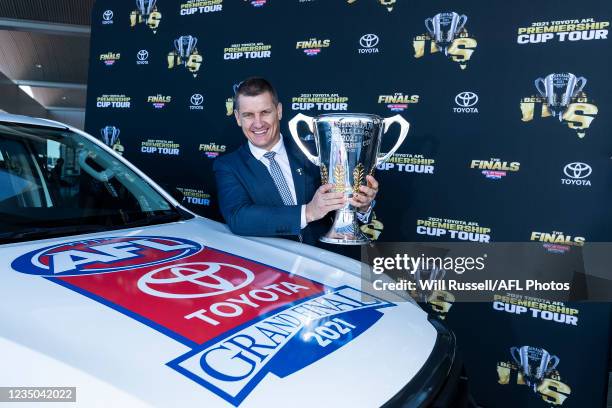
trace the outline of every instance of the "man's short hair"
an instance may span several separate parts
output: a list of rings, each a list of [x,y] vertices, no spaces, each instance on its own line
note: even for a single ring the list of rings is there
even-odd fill
[[[268,92],[272,95],[274,105],[278,105],[279,102],[277,93],[271,83],[265,79],[261,77],[250,77],[245,80],[239,84],[237,88],[233,99],[234,105],[234,110],[239,110],[238,97],[241,96],[257,96],[262,94]]]

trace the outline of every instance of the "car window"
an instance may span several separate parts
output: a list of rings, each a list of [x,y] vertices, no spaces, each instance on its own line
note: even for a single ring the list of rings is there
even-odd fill
[[[116,157],[83,136],[66,129],[0,122],[0,243],[129,227],[176,220],[185,216],[146,182]]]

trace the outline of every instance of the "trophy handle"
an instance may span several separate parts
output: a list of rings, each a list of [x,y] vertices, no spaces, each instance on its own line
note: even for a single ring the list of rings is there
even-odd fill
[[[519,349],[518,347],[511,347],[510,349],[510,353],[514,361],[520,366],[521,364]],[[515,353],[518,353],[519,357],[518,359]]]
[[[376,162],[376,166],[377,166],[387,161],[398,149],[406,137],[409,130],[410,126],[409,122],[405,120],[400,114],[394,116],[383,120],[383,134],[386,134],[390,127],[394,123],[398,123],[401,128],[399,137],[397,141],[391,150],[387,153],[382,156],[377,158]]]
[[[294,141],[298,147],[310,161],[314,164],[318,166],[320,165],[320,155],[315,156],[311,154],[300,139],[298,135],[297,128],[298,123],[302,121],[306,123],[310,131],[314,134],[314,127],[313,118],[300,113],[298,114],[288,122],[289,131]],[[317,145],[317,151],[318,149],[318,143]]]
[[[577,87],[574,91],[573,95],[572,96],[574,97],[583,90],[583,89],[587,82],[586,78],[582,77],[578,77],[576,83],[577,83]]]
[[[534,82],[534,84],[536,88],[542,97],[546,98],[545,81],[543,78],[537,78]],[[540,82],[542,85],[543,89],[540,89]]]
[[[550,357],[550,360],[548,364],[548,367],[545,368],[546,372],[547,373],[555,369],[559,363],[560,361],[559,357],[558,357],[555,355],[554,355]]]
[[[462,31],[464,27],[467,22],[468,18],[466,15],[461,15],[459,18],[459,23],[456,29],[455,34],[457,34]]]
[[[426,18],[425,20],[425,24],[426,28],[430,34],[433,40],[434,38],[435,32],[432,18]]]

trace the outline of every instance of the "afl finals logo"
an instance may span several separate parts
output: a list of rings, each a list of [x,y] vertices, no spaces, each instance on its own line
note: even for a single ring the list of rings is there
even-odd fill
[[[156,33],[162,17],[161,13],[157,11],[156,0],[136,0],[136,5],[137,9],[132,11],[130,14],[130,27],[134,27],[138,24],[146,23],[147,26],[155,33]]]
[[[172,69],[177,66],[183,65],[196,77],[201,65],[203,59],[196,47],[198,41],[196,37],[189,35],[184,35],[174,40],[174,50],[169,53],[167,57],[168,64],[168,68]]]
[[[584,91],[587,81],[585,77],[578,77],[572,73],[567,72],[563,73],[552,73],[542,78],[538,78],[533,82],[538,94],[523,98],[520,104],[523,122],[529,122],[536,119],[552,117],[565,124],[571,129],[575,130],[578,137],[583,138],[598,112],[598,108]]]
[[[413,40],[413,47],[415,52],[414,57],[418,59],[430,54],[441,53],[448,57],[454,62],[458,63],[461,69],[465,69],[477,46],[477,41],[470,35],[465,27],[468,20],[467,15],[461,15],[455,12],[441,12],[430,18],[426,18],[424,22],[427,33],[416,36]]]

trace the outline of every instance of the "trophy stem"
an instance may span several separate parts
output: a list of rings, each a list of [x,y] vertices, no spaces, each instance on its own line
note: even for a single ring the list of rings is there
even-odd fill
[[[369,243],[370,240],[361,230],[354,210],[350,210],[347,205],[347,208],[343,208],[336,211],[333,224],[330,230],[325,235],[320,238],[321,242],[344,245],[361,245]]]

